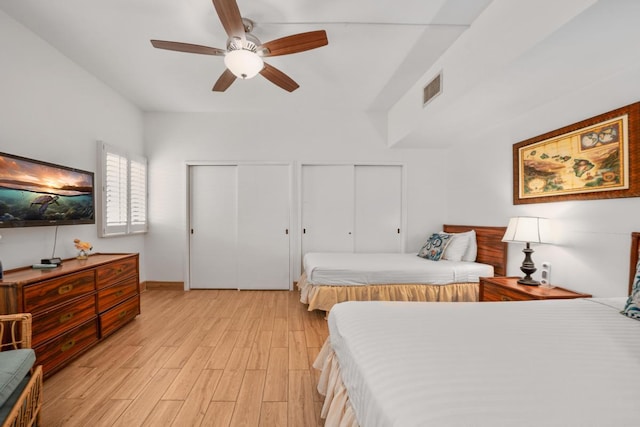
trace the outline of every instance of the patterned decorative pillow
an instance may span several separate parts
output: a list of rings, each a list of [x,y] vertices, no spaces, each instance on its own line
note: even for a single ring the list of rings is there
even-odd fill
[[[632,289],[631,294],[628,299],[624,308],[621,313],[631,318],[635,319],[640,320],[640,260],[636,267],[636,272],[634,282]]]
[[[427,242],[423,245],[418,254],[418,256],[427,259],[431,260],[436,261],[440,260],[447,246],[450,242],[452,238],[452,234],[447,234],[433,233],[429,238]]]

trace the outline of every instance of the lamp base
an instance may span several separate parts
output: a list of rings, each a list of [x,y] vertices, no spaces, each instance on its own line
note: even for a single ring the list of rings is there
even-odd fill
[[[530,244],[528,241],[524,250],[523,248],[523,253],[525,254],[525,258],[520,269],[526,276],[516,282],[519,284],[531,286],[538,286],[540,283],[532,278],[531,275],[537,270],[531,258],[531,256],[534,251],[530,248]]]
[[[517,281],[518,285],[519,284],[530,286],[539,286],[540,284],[540,282],[533,279],[529,277],[530,278],[525,277]]]

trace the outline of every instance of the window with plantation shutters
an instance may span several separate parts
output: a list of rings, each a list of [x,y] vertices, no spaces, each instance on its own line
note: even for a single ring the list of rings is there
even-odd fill
[[[143,232],[147,231],[147,179],[146,173],[147,169],[147,163],[145,158],[131,156],[129,161],[130,193],[130,232]]]
[[[126,233],[128,205],[127,204],[127,190],[128,186],[127,179],[127,158],[114,152],[106,152],[104,180],[103,183],[105,204],[104,205],[105,217],[104,226],[108,230],[108,234],[119,234]]]
[[[99,223],[101,237],[143,232],[147,232],[147,163],[145,158],[131,155],[106,144],[100,142],[98,147],[100,155],[102,197],[101,198],[101,216]]]

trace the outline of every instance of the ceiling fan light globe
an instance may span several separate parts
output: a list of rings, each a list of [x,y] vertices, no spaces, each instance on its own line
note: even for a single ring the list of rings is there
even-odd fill
[[[243,79],[249,79],[255,77],[264,67],[264,62],[260,56],[254,52],[247,50],[242,49],[238,50],[234,50],[227,52],[224,58],[225,66],[237,77]]]

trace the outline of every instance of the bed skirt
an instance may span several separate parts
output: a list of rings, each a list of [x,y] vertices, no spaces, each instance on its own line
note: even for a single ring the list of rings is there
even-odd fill
[[[473,302],[478,301],[479,283],[457,283],[441,285],[417,284],[395,284],[361,285],[350,286],[346,285],[335,286],[329,285],[312,285],[307,282],[306,273],[303,273],[297,284],[301,294],[300,301],[308,306],[308,310],[321,310],[329,312],[332,306],[340,302],[349,301],[419,301],[426,302],[433,301],[456,302]]]
[[[321,370],[321,374],[319,380],[317,388],[318,392],[325,397],[321,413],[321,417],[325,420],[325,427],[359,427],[358,423],[349,400],[346,388],[343,383],[341,378],[339,365],[337,359],[328,338],[324,344],[313,365],[315,369]]]

